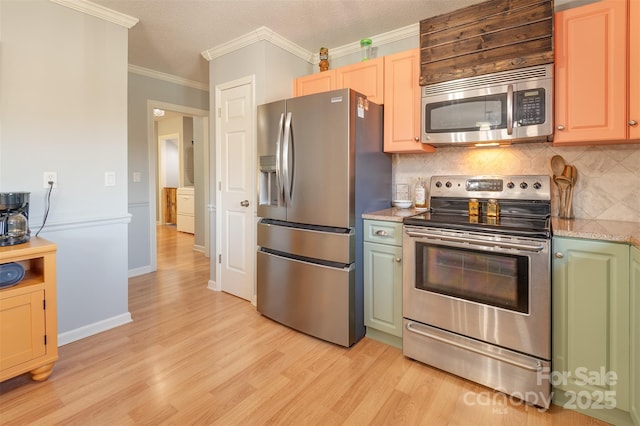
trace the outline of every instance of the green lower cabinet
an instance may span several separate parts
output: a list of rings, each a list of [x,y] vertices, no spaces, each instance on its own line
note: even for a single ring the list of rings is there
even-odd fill
[[[364,320],[367,336],[394,346],[400,348],[402,347],[402,249],[401,245],[402,229],[402,224],[393,222],[365,220],[364,225],[363,276],[364,280]]]
[[[635,247],[631,247],[630,291],[631,309],[630,315],[631,333],[631,338],[630,342],[631,348],[631,376],[632,380],[630,392],[630,415],[635,425],[640,425],[640,250]]]
[[[631,410],[638,406],[637,395],[632,394],[639,384],[631,376],[637,366],[632,368],[631,363],[638,364],[637,358],[631,358],[633,346],[637,344],[630,334],[638,325],[631,326],[631,318],[638,313],[631,311],[633,293],[630,287],[630,246],[626,244],[560,237],[553,237],[552,283],[552,368],[553,402],[558,405],[575,410],[617,425],[633,424]]]

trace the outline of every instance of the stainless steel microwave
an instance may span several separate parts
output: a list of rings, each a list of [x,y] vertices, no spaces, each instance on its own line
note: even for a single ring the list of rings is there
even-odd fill
[[[493,144],[540,141],[551,141],[553,133],[553,64],[548,64],[433,84],[422,87],[422,120],[421,143],[439,146]]]

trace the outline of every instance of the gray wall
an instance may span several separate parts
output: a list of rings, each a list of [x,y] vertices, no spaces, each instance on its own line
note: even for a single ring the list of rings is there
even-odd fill
[[[255,106],[268,102],[291,97],[293,93],[293,78],[313,72],[311,64],[278,47],[267,41],[259,41],[253,44],[214,59],[210,63],[210,104],[215,105],[215,86],[221,84],[236,80],[243,77],[255,75]],[[210,137],[211,143],[210,158],[211,170],[210,179],[212,191],[211,201],[215,209],[215,181],[216,173],[215,166],[216,162],[215,155],[215,114],[210,113]],[[212,249],[210,278],[213,283],[216,278],[217,254]],[[211,224],[211,240],[212,248],[215,244],[215,215]]]
[[[43,222],[46,193],[43,183],[43,172],[58,172],[58,187],[53,191],[47,225],[39,235],[57,244],[58,330],[62,344],[129,321],[127,265],[127,127],[127,29],[46,0],[1,0],[0,5],[0,38],[2,46],[0,64],[0,191],[27,191],[31,193],[30,224],[33,236]],[[104,186],[106,171],[116,174],[116,186]]]
[[[147,101],[151,100],[205,110],[209,110],[209,92],[153,78],[129,71],[128,78],[129,87],[128,96],[128,168],[129,172],[128,185],[129,191],[128,208],[132,216],[129,228],[128,260],[129,266],[129,275],[136,275],[140,273],[150,272],[151,258],[151,250],[156,250],[150,246],[151,228],[155,226],[155,222],[151,224],[150,215],[150,185],[155,186],[155,182],[150,182],[150,164],[148,144],[148,120]],[[140,172],[141,178],[140,182],[133,182],[132,176],[134,172]]]

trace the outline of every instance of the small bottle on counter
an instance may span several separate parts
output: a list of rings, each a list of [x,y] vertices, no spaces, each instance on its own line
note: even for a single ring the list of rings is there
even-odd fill
[[[415,195],[415,208],[426,208],[426,187],[422,178],[423,177],[418,177],[415,187],[414,191]]]

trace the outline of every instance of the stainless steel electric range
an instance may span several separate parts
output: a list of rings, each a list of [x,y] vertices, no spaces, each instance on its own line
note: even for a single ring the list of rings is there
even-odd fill
[[[532,404],[547,408],[550,402],[551,318],[550,247],[550,177],[543,175],[521,175],[517,176],[432,176],[430,183],[430,211],[404,219],[403,248],[403,352],[406,356],[511,395]]]

